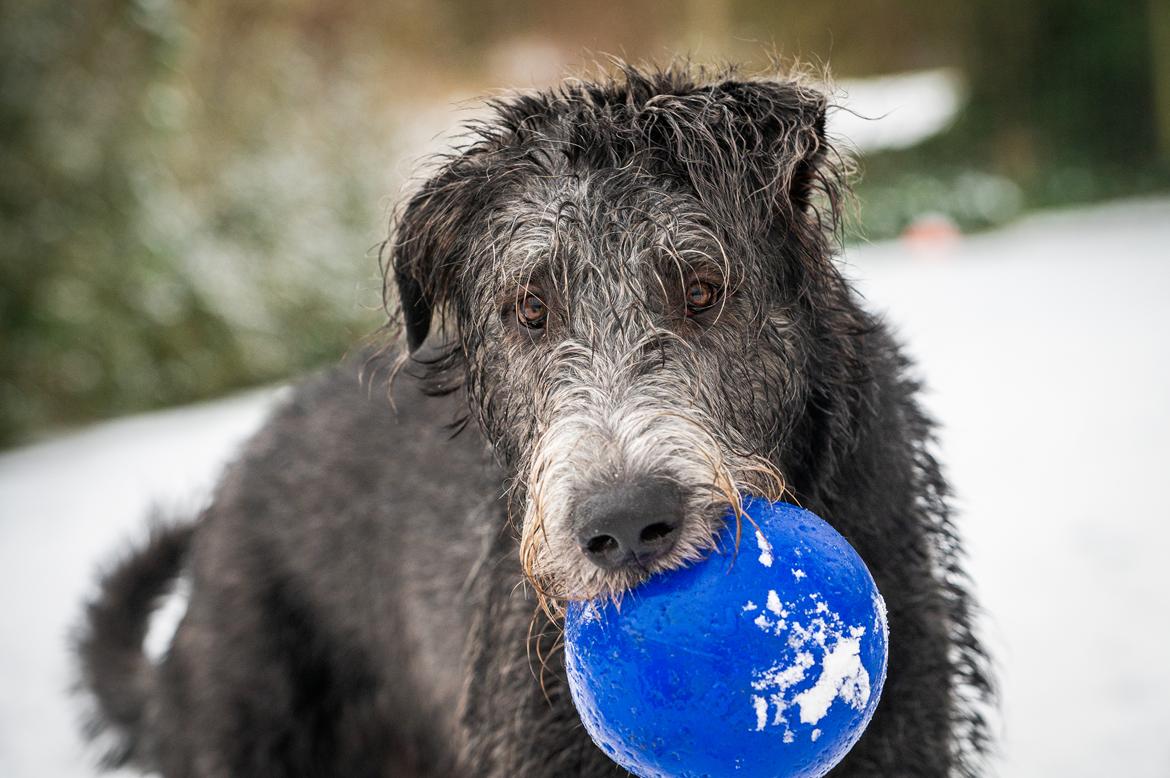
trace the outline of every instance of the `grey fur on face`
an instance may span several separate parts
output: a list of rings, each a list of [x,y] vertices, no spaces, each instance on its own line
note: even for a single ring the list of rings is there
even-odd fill
[[[475,416],[515,475],[512,486],[522,523],[521,558],[537,591],[556,600],[618,594],[652,572],[679,566],[710,551],[729,507],[737,513],[742,491],[780,498],[784,481],[778,434],[791,429],[805,397],[799,339],[800,307],[773,253],[775,228],[791,232],[789,246],[828,268],[827,230],[833,225],[837,175],[823,137],[824,97],[795,83],[726,83],[705,93],[654,97],[634,115],[597,104],[568,87],[561,99],[523,117],[506,115],[516,104],[501,105],[501,120],[439,176],[433,192],[421,192],[403,217],[395,262],[408,299],[426,299],[427,308],[444,306],[456,327],[441,364],[462,366]],[[605,571],[591,562],[580,547],[573,520],[580,501],[601,488],[661,478],[676,484],[686,501],[683,519],[671,551],[647,565]],[[435,262],[435,231],[457,217],[482,226],[458,251],[458,269]],[[545,317],[539,328],[526,327],[516,311],[532,296]],[[712,300],[698,312],[688,306],[687,295],[698,284]],[[601,137],[579,138],[584,113]],[[663,134],[663,145],[648,145],[646,135]],[[610,158],[601,169],[592,158],[599,153]],[[464,167],[479,157],[484,167]]]
[[[521,252],[534,245],[556,248],[526,266],[519,287],[504,287],[499,346],[481,346],[493,382],[525,383],[529,391],[513,391],[508,418],[524,418],[524,437],[517,447],[518,490],[524,496],[521,553],[525,568],[540,591],[557,599],[616,595],[650,573],[679,566],[708,552],[730,506],[737,506],[741,489],[779,497],[783,478],[772,464],[751,453],[750,432],[735,420],[753,419],[751,394],[728,397],[725,384],[761,353],[729,323],[733,317],[747,318],[738,300],[742,271],[684,197],[648,187],[626,193],[587,184],[555,206],[557,218],[529,214],[540,237],[520,236]],[[685,501],[683,522],[671,551],[644,568],[604,570],[589,561],[578,546],[573,517],[580,501],[611,486],[663,478],[678,485]],[[533,292],[543,300],[549,320],[538,334],[517,327],[509,300]],[[702,278],[722,290],[703,322],[687,314],[685,295],[692,279]]]

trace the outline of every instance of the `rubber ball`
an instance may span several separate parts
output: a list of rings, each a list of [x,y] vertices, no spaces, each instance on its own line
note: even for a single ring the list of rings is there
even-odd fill
[[[571,693],[583,724],[596,744],[619,765],[642,778],[719,778],[723,776],[820,777],[841,760],[860,737],[876,709],[886,675],[888,632],[884,603],[865,564],[848,542],[823,519],[797,506],[746,497],[738,548],[734,518],[730,517],[718,543],[719,551],[688,567],[655,576],[622,596],[620,601],[570,602],[565,618],[565,656]]]

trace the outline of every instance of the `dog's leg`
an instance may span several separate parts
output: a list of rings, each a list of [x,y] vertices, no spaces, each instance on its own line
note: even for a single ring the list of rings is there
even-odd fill
[[[513,543],[502,536],[477,574],[472,593],[476,616],[468,637],[465,676],[468,680],[461,701],[462,738],[460,762],[466,775],[493,778],[597,778],[628,775],[591,742],[572,703],[565,675],[559,627],[538,611],[535,601],[526,587],[517,584],[522,578]]]
[[[841,764],[829,774],[835,778],[902,776],[909,778],[943,778],[953,774],[951,717],[953,705],[945,621],[930,613],[941,605],[930,601],[929,594],[919,601],[892,606],[889,613],[891,637],[887,680],[877,712],[862,738]]]
[[[238,776],[382,778],[419,776],[416,747],[400,733],[389,697],[393,694],[377,669],[377,661],[366,648],[331,636],[295,581],[270,573],[263,575],[252,569],[248,574],[205,580],[180,628],[169,656],[160,670],[156,723],[158,759],[163,775],[223,778]]]
[[[887,682],[875,716],[863,737],[832,776],[905,776],[919,778],[983,775],[988,739],[985,712],[994,702],[993,684],[986,658],[972,626],[974,603],[965,586],[959,540],[949,517],[948,488],[929,449],[929,422],[910,398],[901,399],[901,408],[880,413],[882,443],[859,455],[842,477],[843,486],[827,504],[815,506],[834,518],[868,564],[889,608],[890,648]]]

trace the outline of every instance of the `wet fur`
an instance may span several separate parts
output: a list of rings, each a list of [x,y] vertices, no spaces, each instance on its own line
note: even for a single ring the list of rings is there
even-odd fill
[[[400,300],[406,347],[352,362],[302,385],[233,464],[193,531],[187,567],[192,580],[191,603],[169,654],[157,668],[143,662],[138,648],[152,601],[148,591],[177,570],[186,527],[159,537],[107,578],[80,640],[83,672],[120,744],[111,758],[174,776],[265,775],[601,776],[622,774],[585,736],[564,686],[555,615],[563,598],[618,594],[653,570],[602,574],[575,551],[571,533],[574,500],[616,479],[671,477],[688,491],[687,515],[679,545],[655,570],[707,554],[721,515],[741,490],[787,495],[829,520],[866,559],[889,606],[891,656],[886,689],[870,729],[833,775],[979,775],[988,743],[984,712],[992,693],[984,656],[975,638],[956,532],[909,366],[879,320],[864,311],[832,261],[843,169],[824,136],[825,97],[797,80],[753,80],[683,68],[652,72],[626,68],[615,77],[498,101],[494,118],[474,126],[469,142],[441,164],[402,210],[388,248],[388,301]],[[717,277],[727,290],[720,307],[701,320],[687,318],[674,303],[687,276],[696,272]],[[549,299],[550,323],[540,336],[516,328],[510,305],[532,283]],[[385,377],[397,372],[391,412]]]

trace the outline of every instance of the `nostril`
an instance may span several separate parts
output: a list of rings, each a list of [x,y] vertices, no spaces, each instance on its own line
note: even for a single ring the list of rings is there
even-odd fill
[[[639,538],[642,543],[653,545],[671,535],[674,531],[675,527],[665,522],[656,522],[642,529]]]
[[[588,540],[585,545],[586,551],[592,555],[601,556],[608,556],[615,552],[619,549],[620,545],[619,541],[615,538],[609,535],[598,535]]]

